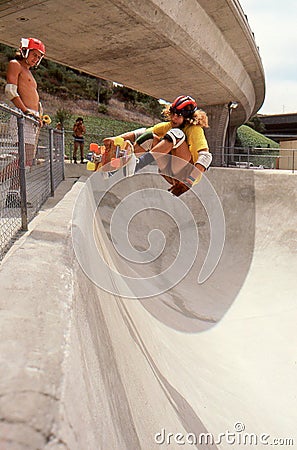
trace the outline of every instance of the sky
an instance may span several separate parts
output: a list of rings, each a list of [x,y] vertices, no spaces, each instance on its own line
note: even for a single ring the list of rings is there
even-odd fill
[[[297,30],[297,0],[239,0],[243,10],[247,16],[250,27],[255,36],[256,43],[259,48],[260,54],[264,68],[266,85],[266,91],[265,100],[259,112],[265,114],[275,114],[297,112]]]

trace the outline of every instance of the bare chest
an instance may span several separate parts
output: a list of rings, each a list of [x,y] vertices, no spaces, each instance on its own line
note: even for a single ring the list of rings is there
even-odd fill
[[[20,73],[19,76],[19,86],[21,86],[28,89],[35,89],[37,88],[37,84],[35,79],[30,71],[30,70],[23,69]]]

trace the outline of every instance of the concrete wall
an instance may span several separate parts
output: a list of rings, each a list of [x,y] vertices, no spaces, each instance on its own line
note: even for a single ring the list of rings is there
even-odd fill
[[[290,141],[281,141],[280,144],[280,150],[279,169],[286,169],[293,170],[291,169],[297,170],[297,140],[294,140]]]

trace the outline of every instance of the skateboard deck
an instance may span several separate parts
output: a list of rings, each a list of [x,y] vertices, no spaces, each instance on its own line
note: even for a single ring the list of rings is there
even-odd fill
[[[115,172],[121,168],[126,166],[130,159],[134,153],[134,147],[131,142],[120,137],[116,137],[107,145],[100,146],[95,143],[90,143],[90,150],[93,154],[91,160],[87,165],[87,169],[95,171],[99,170],[103,172]]]

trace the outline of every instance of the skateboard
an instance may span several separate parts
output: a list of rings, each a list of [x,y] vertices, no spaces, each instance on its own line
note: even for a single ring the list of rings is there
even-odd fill
[[[100,146],[96,143],[90,143],[89,150],[87,157],[88,160],[86,169],[90,171],[95,171],[99,169],[101,167],[102,155],[104,150],[104,146]]]
[[[117,171],[121,168],[126,166],[134,154],[134,147],[131,142],[120,137],[115,137],[117,138],[112,139],[108,145],[104,145],[100,146],[95,143],[90,143],[90,150],[91,156],[90,160],[87,165],[87,170],[97,171],[98,170],[105,172],[112,173]]]

